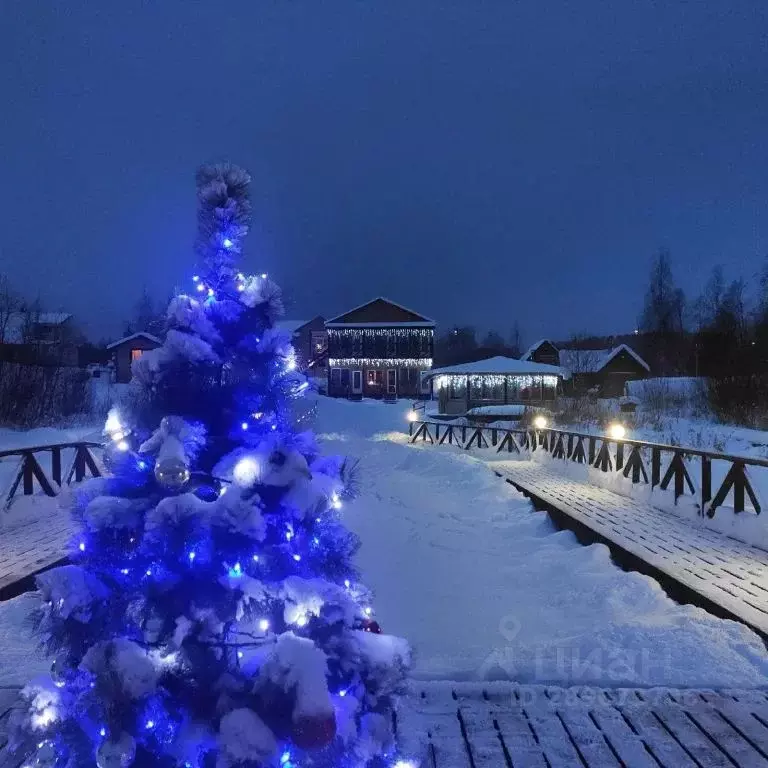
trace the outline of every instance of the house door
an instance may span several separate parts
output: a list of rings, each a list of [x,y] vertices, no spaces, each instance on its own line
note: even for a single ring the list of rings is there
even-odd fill
[[[352,394],[362,394],[362,370],[352,370]]]
[[[397,373],[396,369],[387,369],[387,394],[393,395],[397,395]]]

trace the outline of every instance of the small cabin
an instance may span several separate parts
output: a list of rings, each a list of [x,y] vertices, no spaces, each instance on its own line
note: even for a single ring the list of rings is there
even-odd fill
[[[548,340],[542,340],[533,345],[524,355],[522,359],[542,363],[550,363],[554,358],[564,374],[564,394],[579,394],[590,393],[599,397],[610,398],[621,397],[625,391],[625,385],[629,381],[647,378],[650,374],[650,366],[636,351],[626,344],[600,349],[573,349],[559,348]]]
[[[162,341],[155,336],[146,332],[138,332],[125,337],[111,344],[107,348],[112,354],[116,382],[123,383],[129,382],[132,377],[131,367],[134,360],[138,359],[147,351],[155,349],[161,345]]]
[[[431,383],[432,398],[438,401],[438,412],[442,414],[463,415],[503,414],[499,406],[516,406],[549,409],[554,406],[562,376],[562,370],[555,366],[501,356],[497,356],[480,361],[434,369],[425,375],[425,380]]]
[[[321,316],[317,316],[313,319],[308,321],[302,320],[281,320],[276,323],[277,327],[291,334],[293,346],[295,351],[299,369],[308,375],[315,376],[324,376],[327,363],[328,349],[328,336],[325,326],[325,319]]]

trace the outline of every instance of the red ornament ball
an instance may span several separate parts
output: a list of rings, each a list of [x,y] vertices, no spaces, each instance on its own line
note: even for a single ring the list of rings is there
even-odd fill
[[[364,620],[363,627],[364,631],[369,632],[376,634],[381,634],[382,631],[380,626],[377,621],[373,620]]]
[[[334,712],[326,715],[301,716],[294,721],[291,736],[293,742],[299,747],[306,750],[316,750],[324,748],[332,742],[336,734],[336,722]]]

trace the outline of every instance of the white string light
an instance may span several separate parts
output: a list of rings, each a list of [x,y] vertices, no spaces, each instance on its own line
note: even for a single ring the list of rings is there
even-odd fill
[[[432,358],[329,358],[329,366],[341,368],[346,367],[364,366],[375,367],[411,367],[423,369],[427,369],[431,368],[433,362]]]

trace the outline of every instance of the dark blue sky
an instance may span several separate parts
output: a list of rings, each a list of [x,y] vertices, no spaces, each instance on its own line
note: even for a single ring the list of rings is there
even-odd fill
[[[517,0],[445,2],[425,0],[263,0],[126,2],[3,0],[0,10],[0,266],[23,291],[40,294],[51,308],[72,310],[94,336],[118,332],[144,284],[159,297],[191,276],[195,207],[193,173],[202,161],[231,158],[253,173],[254,224],[248,245],[247,267],[268,271],[284,285],[294,318],[334,314],[381,293],[447,323],[467,323],[507,331],[518,318],[526,340],[581,331],[624,331],[635,327],[650,258],[660,245],[671,249],[677,277],[689,293],[697,293],[714,263],[723,263],[729,276],[753,276],[768,249],[768,9],[764,1]]]

